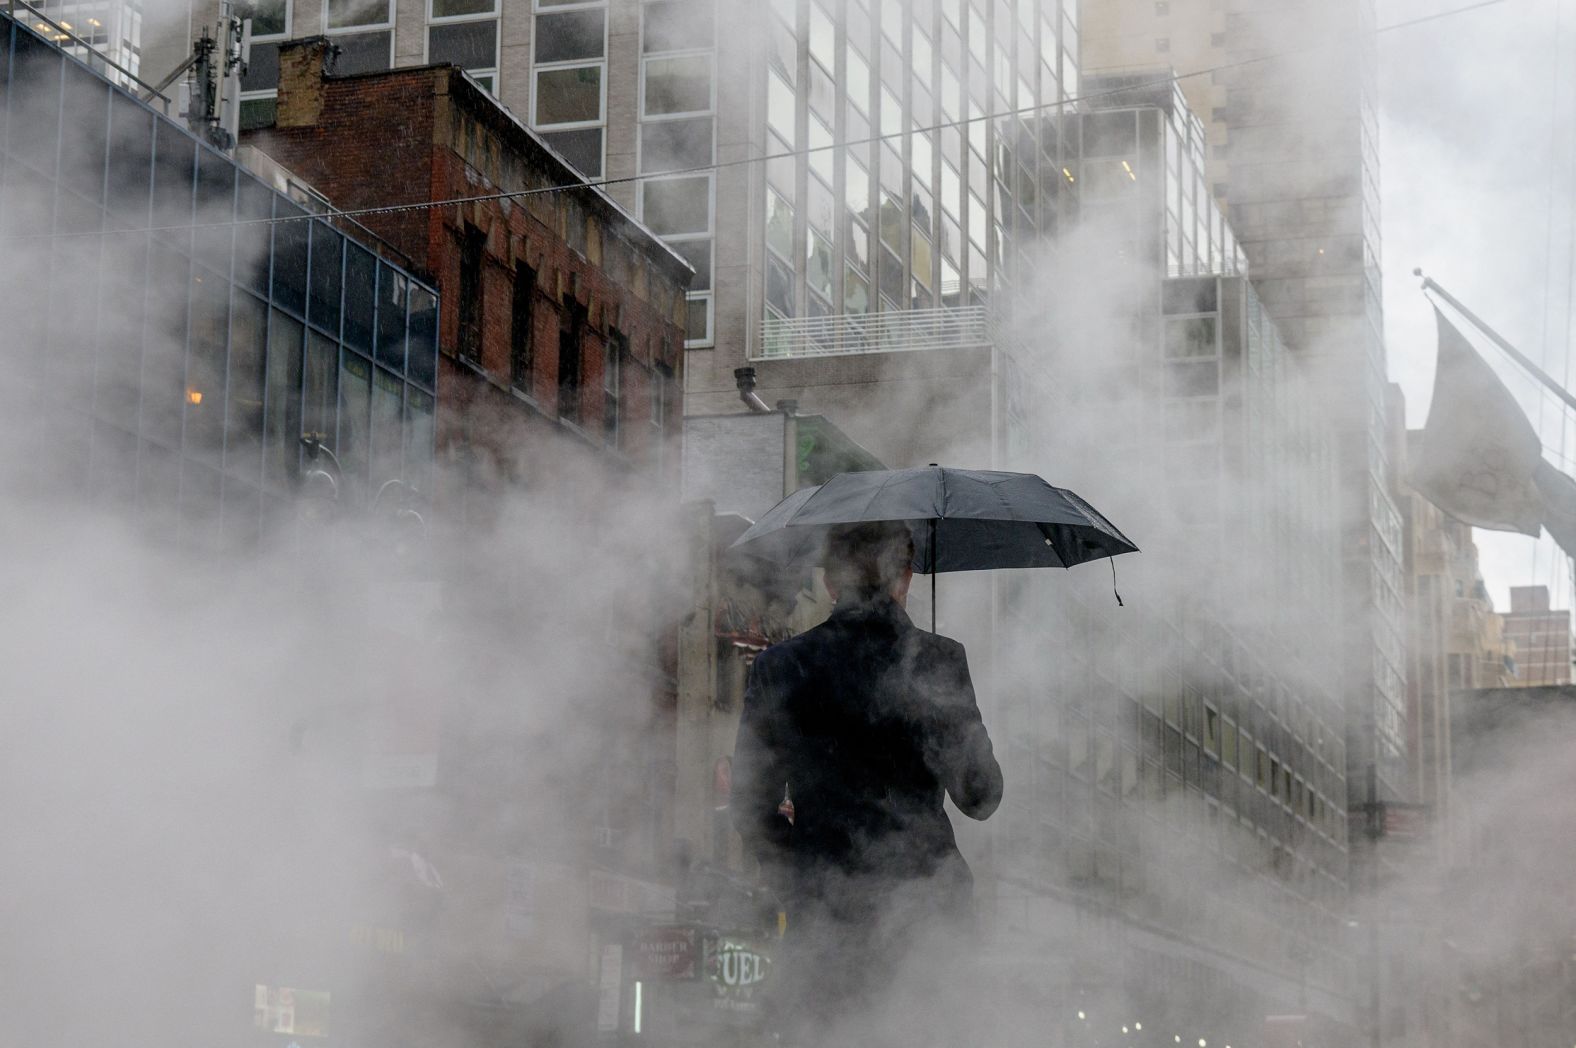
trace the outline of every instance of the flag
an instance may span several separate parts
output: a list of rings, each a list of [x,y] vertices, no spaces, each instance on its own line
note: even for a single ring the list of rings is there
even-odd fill
[[[1444,511],[1472,526],[1538,536],[1546,513],[1545,495],[1533,478],[1543,464],[1540,438],[1507,388],[1465,338],[1436,308],[1438,355],[1433,397],[1410,479],[1414,488]],[[1544,477],[1551,491],[1558,490],[1557,480],[1573,483],[1557,471],[1555,478]],[[1567,518],[1576,526],[1576,513]],[[1570,503],[1576,508],[1575,490]]]
[[[1534,482],[1543,498],[1546,508],[1543,525],[1568,557],[1576,557],[1576,481],[1545,461],[1540,461],[1534,474]]]

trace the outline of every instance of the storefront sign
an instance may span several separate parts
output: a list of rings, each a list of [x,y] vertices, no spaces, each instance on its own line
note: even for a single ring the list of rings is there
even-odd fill
[[[697,930],[692,926],[646,928],[637,934],[633,943],[633,965],[638,978],[655,981],[687,981],[697,978]]]
[[[592,867],[587,876],[587,899],[592,908],[609,912],[630,914],[672,912],[674,905],[673,888]]]
[[[768,980],[771,968],[771,958],[749,941],[721,936],[709,946],[706,968],[706,974],[714,989],[712,1004],[715,1010],[740,1013],[754,1013],[761,1007],[756,993]]]

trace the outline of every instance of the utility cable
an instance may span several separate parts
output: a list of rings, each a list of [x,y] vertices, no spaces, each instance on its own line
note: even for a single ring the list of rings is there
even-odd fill
[[[430,201],[217,222],[127,229],[20,234],[0,237],[5,240],[51,239],[110,235],[120,233],[175,232],[193,229],[256,226],[315,219],[358,218],[415,212],[443,207],[508,200],[593,188],[600,190],[614,186],[714,172],[746,165],[766,163],[855,146],[880,143],[911,133],[927,133],[964,127],[978,121],[991,121],[1055,110],[1109,96],[1174,85],[1182,81],[1321,50],[1348,42],[1353,37],[1343,37],[1320,44],[1273,52],[1184,73],[1180,73],[1002,112],[963,117],[926,126],[823,145],[678,169]],[[1507,0],[1480,0],[1471,4],[1374,28],[1367,36],[1383,34],[1501,4]]]

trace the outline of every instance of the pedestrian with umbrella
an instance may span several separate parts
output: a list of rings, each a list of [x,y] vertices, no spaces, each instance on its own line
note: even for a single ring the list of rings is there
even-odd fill
[[[1003,777],[977,704],[962,644],[915,627],[904,610],[913,573],[976,568],[1071,564],[1136,548],[1087,503],[1031,475],[929,468],[839,475],[810,493],[796,491],[741,536],[734,547],[785,565],[808,567],[818,554],[835,607],[826,623],[764,651],[751,667],[734,754],[734,819],[743,841],[786,904],[789,922],[771,996],[780,1029],[791,1043],[823,1046],[869,1013],[896,988],[896,974],[923,934],[954,937],[969,928],[973,879],[943,806],[946,796],[971,819],[987,819],[1002,800]],[[891,1027],[889,1022],[857,1033],[864,1041]]]

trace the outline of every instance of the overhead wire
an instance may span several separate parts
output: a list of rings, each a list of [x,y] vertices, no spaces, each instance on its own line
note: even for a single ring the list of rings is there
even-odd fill
[[[710,173],[736,167],[766,163],[855,146],[881,143],[911,132],[924,133],[965,127],[976,122],[997,120],[1054,110],[1105,97],[1178,84],[1182,81],[1342,45],[1355,37],[1392,32],[1498,5],[1507,0],[1478,0],[1466,5],[1381,26],[1365,33],[1350,34],[1318,44],[1268,53],[1187,72],[1170,75],[1011,110],[962,117],[921,127],[879,134],[827,144],[664,171],[548,185],[438,200],[311,212],[292,215],[227,220],[209,223],[184,223],[170,226],[4,235],[2,240],[17,240],[104,236],[120,233],[177,232],[192,229],[256,226],[317,219],[358,218],[415,212],[437,208],[517,199],[593,188],[598,190],[645,181]]]

